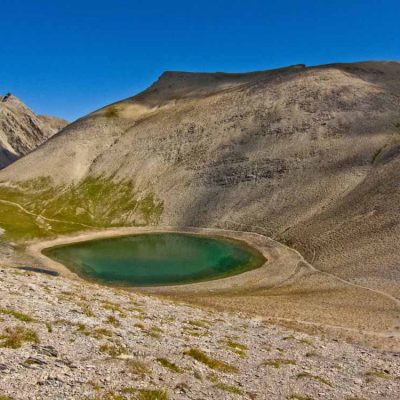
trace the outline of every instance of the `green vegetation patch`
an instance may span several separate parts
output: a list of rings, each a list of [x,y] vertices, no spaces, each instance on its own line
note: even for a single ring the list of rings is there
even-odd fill
[[[144,376],[148,375],[150,372],[150,370],[145,362],[136,359],[126,360],[126,364],[127,366],[129,371],[133,374],[138,375],[143,377]]]
[[[76,184],[65,186],[55,186],[49,178],[41,178],[23,182],[14,187],[0,186],[0,225],[6,232],[6,237],[16,240],[30,240],[35,238],[50,237],[89,229],[119,226],[146,225],[158,222],[163,212],[163,202],[158,200],[153,192],[137,192],[133,181],[121,181],[117,182],[105,177],[89,177]]]
[[[104,344],[99,347],[100,352],[105,353],[114,358],[127,353],[127,349],[126,348],[116,344]]]
[[[163,367],[167,368],[176,373],[182,373],[183,371],[182,369],[177,366],[177,365],[165,358],[158,358],[157,360]]]
[[[18,326],[13,328],[6,328],[2,334],[0,334],[0,347],[3,347],[15,349],[20,348],[23,344],[25,342],[39,343],[39,339],[35,331],[26,328],[21,326]]]
[[[371,380],[373,378],[386,379],[392,379],[392,378],[389,372],[374,369],[369,371],[368,370],[365,374],[368,378],[368,380]]]
[[[221,382],[220,382],[215,385],[214,386],[214,387],[224,391],[230,393],[241,395],[243,395],[243,390],[235,386],[226,384]]]
[[[288,400],[313,400],[312,398],[306,395],[295,394],[291,394],[288,398]]]
[[[237,354],[241,357],[245,357],[247,349],[249,348],[247,346],[237,342],[230,340],[225,340],[227,341],[223,342],[228,349]]]
[[[266,360],[262,363],[265,365],[273,367],[277,369],[281,367],[283,365],[296,365],[296,361],[291,359],[275,358],[277,359],[272,359]]]
[[[138,394],[137,400],[168,400],[168,395],[166,391],[162,390],[142,389],[139,390],[139,396]]]
[[[238,372],[237,368],[223,361],[210,357],[206,354],[200,350],[195,348],[193,348],[184,352],[184,354],[189,356],[202,363],[206,365],[210,368],[224,372]]]
[[[34,322],[35,320],[34,318],[28,315],[12,310],[8,309],[0,308],[0,314],[9,315],[10,315],[19,320],[25,322]]]
[[[306,378],[314,380],[326,385],[332,387],[332,384],[326,379],[322,377],[316,375],[312,375],[311,373],[306,372],[302,372],[297,375],[297,379],[301,379]]]

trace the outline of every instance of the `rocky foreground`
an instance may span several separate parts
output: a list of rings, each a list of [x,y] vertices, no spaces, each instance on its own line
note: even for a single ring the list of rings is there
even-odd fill
[[[216,399],[398,399],[400,391],[400,356],[327,339],[315,337],[271,325],[259,318],[205,310],[157,298],[48,275],[3,267],[0,271],[0,399]]]

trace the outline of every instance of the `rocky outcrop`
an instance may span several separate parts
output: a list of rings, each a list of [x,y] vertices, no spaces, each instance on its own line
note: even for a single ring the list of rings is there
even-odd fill
[[[39,116],[35,115],[22,101],[10,93],[0,97],[0,168],[3,168],[22,156],[30,152],[56,133],[65,126],[67,125],[67,121],[55,117]]]

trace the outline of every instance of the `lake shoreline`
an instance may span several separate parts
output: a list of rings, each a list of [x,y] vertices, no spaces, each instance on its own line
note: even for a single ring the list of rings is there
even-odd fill
[[[62,264],[44,255],[43,250],[55,247],[93,240],[120,237],[137,234],[162,233],[174,233],[204,235],[215,237],[238,240],[256,250],[265,258],[265,262],[258,268],[234,275],[213,280],[177,285],[143,287],[139,286],[122,288],[127,289],[133,289],[148,290],[154,292],[174,292],[183,288],[187,290],[224,290],[232,288],[269,287],[287,279],[292,273],[297,263],[301,261],[301,256],[287,247],[265,236],[259,234],[212,228],[141,227],[124,227],[122,228],[113,228],[79,233],[74,235],[60,236],[55,239],[43,241],[36,241],[27,245],[26,252],[47,268],[58,272],[62,275],[73,279],[84,280]],[[273,266],[281,256],[288,261],[285,268],[280,268],[279,274]]]

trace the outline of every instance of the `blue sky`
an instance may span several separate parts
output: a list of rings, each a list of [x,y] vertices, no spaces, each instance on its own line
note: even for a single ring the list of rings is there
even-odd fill
[[[130,96],[147,87],[165,70],[206,71],[247,71],[272,68],[299,63],[310,65],[371,59],[400,61],[400,0],[296,0],[264,1],[260,0],[200,1],[70,0],[0,0],[0,39],[0,93],[12,92],[28,104],[35,112],[61,116],[72,120],[106,104]]]

